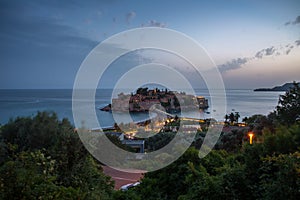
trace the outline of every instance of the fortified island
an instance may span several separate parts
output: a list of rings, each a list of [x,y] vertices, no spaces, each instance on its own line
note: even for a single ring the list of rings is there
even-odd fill
[[[170,91],[166,89],[165,90],[161,90],[157,88],[148,90],[148,88],[138,88],[136,94],[130,93],[132,94],[126,94],[122,93],[118,94],[118,98],[112,99],[112,103],[100,109],[101,111],[105,111],[109,112],[113,110],[117,112],[146,112],[150,110],[153,105],[158,104],[165,108],[166,112],[170,113],[174,113],[179,112],[183,109],[188,110],[193,109],[196,107],[203,110],[208,108],[208,100],[201,96],[196,96],[187,94],[184,92],[180,92]]]

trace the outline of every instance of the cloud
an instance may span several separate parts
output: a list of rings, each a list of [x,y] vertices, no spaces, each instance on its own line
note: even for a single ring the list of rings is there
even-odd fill
[[[293,45],[287,45],[287,47],[286,45],[287,49],[285,53],[287,54],[285,55],[288,55],[294,47]]]
[[[285,26],[289,25],[293,25],[300,24],[300,16],[297,16],[295,20],[293,21],[289,21],[284,24]]]
[[[250,57],[239,58],[233,59],[223,64],[218,66],[219,70],[222,72],[226,72],[226,71],[238,69],[242,67],[242,65],[244,65],[249,61],[253,59],[261,59],[267,56],[278,55],[280,55],[280,53],[278,50],[278,48],[276,48],[273,46],[266,48],[256,52],[254,56]],[[288,46],[288,48],[286,48],[285,53],[286,54],[290,53],[290,52],[293,47]]]
[[[127,24],[131,24],[129,23],[135,18],[136,14],[134,11],[132,11],[126,14],[126,20]]]
[[[271,47],[263,49],[257,52],[254,57],[257,58],[263,58],[265,56],[269,56],[274,55],[277,51],[277,49],[272,46]]]
[[[78,48],[77,51],[82,48],[96,46],[97,42],[88,38],[81,34],[75,29],[67,25],[61,24],[60,21],[52,19],[39,19],[35,18],[29,19],[20,19],[16,20],[12,18],[10,19],[6,18],[6,22],[0,21],[2,25],[2,33],[0,39],[1,43],[11,43],[11,45],[15,44],[19,42],[26,42],[26,43],[41,47],[49,47],[53,46],[68,47],[72,47],[76,46]]]
[[[238,69],[242,67],[244,65],[251,60],[256,59],[262,59],[266,57],[273,56],[285,55],[289,55],[296,47],[300,46],[300,40],[296,40],[293,44],[288,44],[284,46],[276,46],[278,47],[273,46],[266,48],[256,52],[253,57],[249,57],[239,58],[233,59],[223,64],[219,65],[218,64],[219,71],[223,73],[227,71]],[[295,20],[293,21],[286,22],[285,25],[293,25],[300,24],[300,16],[297,16]]]
[[[273,46],[263,49],[257,52],[256,52],[254,56],[250,57],[239,58],[233,59],[225,63],[218,66],[220,72],[226,72],[226,71],[238,69],[242,67],[242,65],[244,65],[251,60],[256,59],[262,59],[266,57],[272,56],[287,55],[291,53],[294,48],[300,46],[300,40],[296,40],[295,43],[295,45],[289,44],[288,44],[284,46],[275,47]]]
[[[249,59],[250,58],[238,58],[236,59],[232,59],[232,60],[227,62],[224,64],[218,66],[219,70],[222,72],[223,72],[236,69],[241,68],[241,66],[247,63]]]
[[[294,24],[299,24],[300,22],[300,16],[297,16],[297,17],[293,23]]]
[[[262,58],[264,54],[264,49],[262,50],[257,52],[255,55],[256,58]]]
[[[273,56],[284,55],[284,54],[288,55],[292,50],[295,46],[291,44],[286,44],[288,45],[277,47],[271,46],[271,47],[263,49],[259,51],[255,54],[254,58],[259,59],[261,59],[267,56]],[[300,40],[298,41],[299,40],[295,41],[296,46],[300,45]]]
[[[39,70],[43,68],[46,72],[67,66],[71,69],[77,67],[87,54],[94,47],[98,44],[98,42],[88,37],[75,28],[63,23],[63,19],[58,19],[54,17],[38,17],[27,14],[32,10],[24,4],[20,11],[20,6],[13,2],[7,5],[3,2],[0,2],[0,22],[1,26],[0,43],[0,60],[4,63],[1,67],[7,72],[15,70],[19,73],[24,73],[19,68],[29,71],[30,70]],[[0,73],[4,74],[1,70]],[[67,70],[65,67],[63,70]]]
[[[77,49],[73,51],[79,50],[86,47],[91,48],[95,46],[98,42],[91,39],[84,35],[80,33],[77,29],[63,23],[63,19],[58,19],[54,17],[38,17],[27,14],[31,12],[31,7],[24,3],[24,4],[21,10],[19,4],[14,2],[10,3],[4,2],[0,2],[0,20],[1,28],[0,43],[8,47],[13,46],[19,42],[28,44],[25,46],[33,45],[40,48],[43,47],[72,47],[76,46]]]
[[[141,27],[156,27],[165,28],[166,27],[166,23],[160,22],[154,20],[150,20],[148,23],[144,24],[145,23],[141,24]]]
[[[272,47],[268,48],[265,49],[265,53],[268,57],[268,55],[273,55],[275,51],[275,49],[272,45]]]
[[[166,24],[161,22],[158,22],[154,20],[150,20],[149,26],[158,27],[162,27],[162,28],[166,27]]]

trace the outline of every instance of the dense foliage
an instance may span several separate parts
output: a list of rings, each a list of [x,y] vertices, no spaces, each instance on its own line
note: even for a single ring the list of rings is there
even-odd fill
[[[101,166],[86,151],[74,129],[66,119],[59,121],[54,113],[41,112],[32,118],[19,118],[12,120],[1,128],[0,147],[1,156],[0,163],[0,199],[100,199],[110,199],[113,189],[113,184],[109,178],[103,174]]]
[[[294,124],[293,123],[297,120],[295,119],[300,118],[300,85],[295,82],[293,83],[293,87],[283,95],[280,96],[277,108],[276,107],[276,112],[278,116],[278,120],[282,123],[288,125]]]
[[[288,128],[286,127],[277,127],[274,134],[268,130],[264,130],[259,140],[265,142],[257,143],[251,145],[245,142],[238,152],[232,153],[222,150],[214,150],[204,158],[200,160],[198,156],[198,150],[192,147],[178,160],[165,168],[155,172],[147,173],[139,186],[127,193],[131,196],[135,195],[135,199],[182,199],[180,200],[202,199],[298,199],[300,192],[300,155],[299,151],[300,141],[300,125],[294,125]]]
[[[255,135],[255,140],[253,145],[249,144],[247,138],[247,132],[243,131],[234,130],[230,133],[223,133],[220,138],[215,149],[204,158],[200,160],[198,156],[198,151],[192,147],[179,159],[167,167],[155,172],[147,173],[139,186],[127,192],[119,192],[121,199],[178,199],[182,200],[215,199],[298,199],[300,195],[300,155],[299,151],[300,143],[300,123],[298,119],[300,112],[299,107],[300,99],[299,101],[300,92],[299,87],[295,85],[295,87],[280,97],[278,106],[275,111],[268,116],[259,115],[255,115],[244,120],[248,124],[250,129]],[[198,148],[201,144],[201,132],[198,138],[192,145]],[[231,116],[225,116],[226,121],[229,120],[233,124],[235,116],[232,112]],[[158,141],[164,141],[161,137]]]

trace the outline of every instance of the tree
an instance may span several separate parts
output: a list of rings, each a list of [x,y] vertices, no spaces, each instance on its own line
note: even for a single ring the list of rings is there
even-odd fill
[[[299,83],[294,82],[293,85],[294,86],[283,95],[280,95],[278,103],[278,106],[276,107],[276,111],[279,122],[284,123],[282,124],[290,125],[294,123],[295,123],[297,117],[299,117],[300,113],[300,88]]]
[[[115,191],[113,195],[113,199],[118,200],[141,200],[141,198],[133,191],[131,191],[135,189],[134,188],[126,191],[118,190],[120,191]]]
[[[32,118],[19,118],[12,120],[1,128],[0,137],[0,144],[1,156],[4,156],[0,160],[0,199],[100,199],[109,199],[113,191],[113,184],[109,177],[105,176],[102,171],[102,167],[90,156],[80,140],[78,135],[74,130],[74,128],[67,119],[59,120],[54,113],[40,112]]]
[[[235,120],[235,116],[234,113],[230,113],[229,118],[231,124],[233,124]]]
[[[187,193],[179,196],[178,200],[198,200],[215,199],[219,199],[220,197],[224,197],[224,189],[221,184],[221,179],[217,176],[210,176],[210,175],[206,170],[206,168],[201,165],[196,166],[195,167],[193,163],[188,163],[189,165],[189,175],[186,176],[186,181],[189,185]]]
[[[244,117],[242,120],[242,122],[247,123],[248,119],[248,117]]]
[[[136,190],[139,195],[140,193],[141,199],[153,200],[160,199],[168,200],[166,199],[177,199],[179,195],[185,194],[190,186],[191,184],[184,179],[190,173],[188,170],[188,163],[191,162],[195,165],[199,165],[200,160],[198,156],[198,151],[193,148],[189,148],[178,160],[166,167],[157,171],[147,173],[139,186]]]
[[[38,112],[37,115],[32,118],[28,117],[19,117],[14,120],[10,120],[7,124],[2,127],[1,136],[5,143],[10,144],[14,144],[18,146],[17,152],[25,151],[30,150],[35,150],[44,148],[46,149],[54,145],[57,140],[58,136],[60,133],[60,126],[63,124],[60,124],[56,114],[47,112]],[[69,121],[68,124],[71,128]],[[66,123],[66,121],[63,122]]]
[[[152,150],[154,151],[159,149],[165,146],[175,137],[176,133],[170,132],[162,132],[158,134],[157,134],[152,137],[151,137],[145,139],[146,143],[147,149]]]
[[[229,118],[230,117],[226,114],[224,118],[225,118],[225,123],[227,123]]]
[[[287,154],[295,152],[299,148],[300,142],[300,126],[294,125],[290,127],[282,126],[280,126],[276,128],[276,134],[273,133],[267,129],[263,129],[264,143],[264,147],[265,151],[268,155],[279,154]]]
[[[238,121],[240,117],[240,116],[239,112],[235,112],[235,113],[234,117],[236,122],[238,123]]]
[[[215,147],[217,149],[223,149],[227,151],[228,152],[236,152],[240,151],[245,135],[245,131],[244,130],[240,130],[234,129],[230,131],[232,132],[227,133],[223,133]]]
[[[66,187],[56,184],[55,165],[55,161],[50,156],[46,157],[44,153],[40,151],[35,151],[33,152],[21,152],[16,156],[15,160],[11,160],[4,163],[0,168],[0,199],[68,199],[79,199],[84,198],[85,195],[82,192],[80,195],[79,189],[75,189],[70,187]]]
[[[264,174],[260,177],[260,188],[262,192],[263,199],[298,199],[300,194],[299,187],[300,189],[300,183],[299,179],[300,173],[299,171],[300,163],[299,159],[300,153],[296,152],[292,154],[281,154],[277,156],[266,157],[262,161],[262,165],[259,170]]]

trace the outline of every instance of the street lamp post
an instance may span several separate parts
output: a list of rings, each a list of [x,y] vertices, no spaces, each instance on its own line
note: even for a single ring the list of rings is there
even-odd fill
[[[250,139],[249,143],[250,141],[250,144],[253,144],[253,136],[254,136],[253,132],[250,132],[248,135]]]

